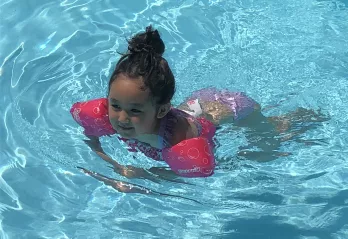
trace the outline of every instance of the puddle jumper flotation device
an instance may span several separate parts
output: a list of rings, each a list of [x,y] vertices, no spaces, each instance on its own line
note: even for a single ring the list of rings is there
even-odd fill
[[[163,149],[157,149],[138,141],[125,139],[119,137],[122,141],[126,142],[130,148],[129,151],[135,152],[139,150],[147,156],[156,160],[164,160],[176,174],[185,177],[206,177],[214,174],[215,162],[213,151],[214,145],[213,140],[212,140],[216,130],[214,125],[209,121],[203,118],[197,118],[197,120],[201,126],[201,131],[199,137],[189,139],[182,141],[171,147],[167,147]],[[84,128],[84,134],[88,136],[94,136],[99,137],[107,135],[112,135],[117,133],[113,128],[109,120],[108,113],[108,101],[105,97],[84,102],[76,102],[71,108],[70,112],[77,123]]]

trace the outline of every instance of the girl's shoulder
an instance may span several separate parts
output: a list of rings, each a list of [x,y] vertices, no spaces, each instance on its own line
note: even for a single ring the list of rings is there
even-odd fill
[[[176,108],[172,108],[168,113],[164,120],[165,126],[162,130],[164,131],[159,133],[163,135],[163,137],[165,146],[172,146],[177,144],[187,139],[196,138],[201,136],[205,125],[202,125],[202,120],[194,117],[187,113],[181,110]]]

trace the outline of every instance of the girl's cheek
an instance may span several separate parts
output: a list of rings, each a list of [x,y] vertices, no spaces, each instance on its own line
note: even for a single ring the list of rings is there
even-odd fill
[[[108,113],[109,117],[110,120],[115,118],[115,113],[113,111],[109,111]]]
[[[135,124],[139,124],[141,121],[142,120],[138,117],[132,117],[132,123]]]

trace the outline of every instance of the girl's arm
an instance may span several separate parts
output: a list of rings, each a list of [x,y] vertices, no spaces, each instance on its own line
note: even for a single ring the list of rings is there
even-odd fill
[[[103,149],[99,140],[99,137],[93,136],[86,136],[90,139],[88,140],[84,140],[85,143],[101,158],[108,163],[112,165],[114,171],[119,174],[125,177],[130,178],[145,178],[151,180],[155,182],[159,182],[159,179],[155,176],[144,169],[138,168],[131,166],[124,166],[120,164],[105,153]]]
[[[101,158],[108,163],[112,165],[114,171],[119,174],[125,177],[130,178],[145,178],[158,183],[160,179],[173,182],[180,183],[189,184],[177,178],[179,176],[170,170],[166,170],[163,168],[158,168],[154,167],[147,170],[141,168],[137,168],[133,166],[124,166],[120,164],[105,153],[101,146],[99,139],[99,137],[93,136],[87,136],[90,140],[84,140],[85,143]]]
[[[88,140],[84,140],[84,141],[91,149],[93,151],[100,157],[105,161],[111,164],[114,168],[116,170],[122,171],[122,170],[124,167],[116,161],[114,160],[106,154],[101,146],[101,144],[99,138],[100,137],[92,136],[86,136],[90,139]]]
[[[81,167],[76,167],[86,174],[93,177],[107,185],[108,185],[120,192],[129,193],[136,193],[152,195],[159,196],[166,196],[184,199],[192,201],[197,203],[202,204],[202,203],[194,199],[189,198],[181,196],[158,192],[152,190],[139,185],[110,178],[100,174]]]

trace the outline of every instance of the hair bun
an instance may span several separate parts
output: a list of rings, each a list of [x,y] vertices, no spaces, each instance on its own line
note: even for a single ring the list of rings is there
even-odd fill
[[[138,53],[142,52],[155,53],[161,56],[163,55],[165,48],[165,46],[160,36],[158,31],[153,29],[151,25],[147,27],[146,26],[146,31],[141,33],[136,34],[129,42],[128,40],[128,49],[130,53]]]

